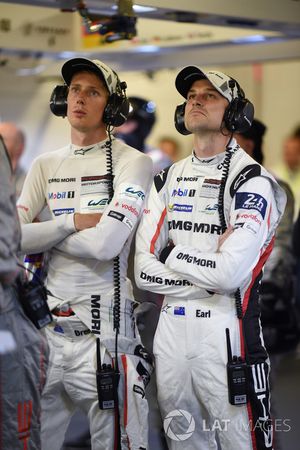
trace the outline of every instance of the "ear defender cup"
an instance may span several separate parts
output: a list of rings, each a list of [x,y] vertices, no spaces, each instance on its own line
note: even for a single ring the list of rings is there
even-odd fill
[[[103,122],[109,126],[113,126],[114,127],[122,125],[126,121],[129,111],[129,102],[125,94],[121,95],[116,93],[114,93],[109,96],[108,101],[103,113]],[[67,105],[68,85],[57,85],[54,89],[51,95],[50,100],[50,108],[53,114],[60,117],[67,117]]]
[[[254,116],[254,107],[252,103],[247,99],[243,97],[234,98],[228,106],[225,111],[224,115],[223,120],[227,129],[231,132],[245,132],[251,127]]]
[[[174,119],[174,124],[176,129],[180,134],[187,135],[191,134],[191,132],[186,129],[184,122],[184,118],[186,102],[184,102],[184,103],[177,106],[175,110]]]
[[[51,95],[50,100],[50,108],[52,113],[57,116],[62,117],[66,117],[67,113],[67,104],[68,86],[66,85],[57,85],[54,89]]]
[[[110,126],[117,127],[123,124],[126,120],[129,113],[129,103],[128,99],[125,95],[121,95],[113,93],[109,98],[106,106],[103,113],[103,122]]]

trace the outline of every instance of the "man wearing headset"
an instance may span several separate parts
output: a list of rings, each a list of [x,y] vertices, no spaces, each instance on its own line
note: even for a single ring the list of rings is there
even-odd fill
[[[137,233],[135,274],[138,287],[165,295],[154,342],[154,355],[156,360],[158,396],[169,448],[193,450],[217,449],[215,434],[223,450],[264,450],[272,448],[272,427],[269,413],[268,356],[263,344],[259,320],[258,289],[263,265],[272,248],[275,230],[285,208],[285,195],[272,176],[241,149],[233,137],[233,133],[249,127],[253,116],[253,106],[245,97],[237,82],[221,72],[212,71],[206,73],[196,67],[189,66],[180,71],[176,79],[176,89],[187,101],[176,109],[175,122],[177,130],[184,134],[194,134],[194,147],[191,155],[159,173],[155,178]]]
[[[26,179],[18,205],[22,229],[22,251],[27,254],[49,252],[48,272],[46,280],[49,306],[55,321],[45,329],[50,347],[50,368],[42,400],[42,450],[60,450],[67,427],[75,408],[79,408],[87,414],[90,424],[92,450],[147,449],[147,422],[148,406],[145,397],[145,389],[151,370],[151,365],[141,344],[133,316],[134,303],[131,286],[126,276],[128,254],[132,238],[152,176],[152,164],[150,158],[111,136],[112,128],[125,120],[128,112],[128,103],[125,92],[126,84],[120,81],[116,73],[101,61],[77,58],[67,61],[62,67],[62,76],[67,86],[60,86],[60,95],[52,95],[51,108],[56,115],[67,116],[71,129],[71,142],[66,147],[40,156],[34,161]],[[41,213],[48,214],[48,221],[38,221]]]

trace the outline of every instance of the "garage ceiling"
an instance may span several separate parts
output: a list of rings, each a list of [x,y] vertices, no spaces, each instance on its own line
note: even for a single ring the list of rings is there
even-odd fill
[[[45,69],[56,74],[58,61],[74,56],[82,56],[97,57],[108,63],[112,61],[117,70],[153,70],[183,66],[187,64],[218,65],[226,64],[284,59],[298,59],[300,55],[300,0],[173,0],[140,1],[134,10],[137,20],[137,35],[131,40],[120,40],[110,44],[104,42],[104,38],[98,33],[89,33],[78,10],[78,0],[9,0],[0,4],[0,64],[8,70],[28,70],[28,74],[37,73]],[[101,24],[117,14],[117,1],[86,0],[81,6],[96,23]],[[128,0],[120,3],[129,4]]]

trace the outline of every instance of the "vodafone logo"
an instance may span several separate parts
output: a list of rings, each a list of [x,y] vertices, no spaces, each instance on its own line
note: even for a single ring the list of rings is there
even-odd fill
[[[256,215],[252,214],[242,214],[238,216],[240,217],[238,218],[250,219],[254,221],[260,225],[261,225],[261,221],[258,219]]]
[[[137,218],[139,214],[136,208],[133,207],[133,206],[122,203],[122,208],[125,209],[126,209],[132,213],[133,213]]]

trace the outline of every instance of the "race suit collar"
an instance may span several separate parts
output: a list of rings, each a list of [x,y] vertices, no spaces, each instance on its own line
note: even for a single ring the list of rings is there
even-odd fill
[[[201,166],[206,166],[204,167],[216,165],[223,161],[225,154],[225,152],[223,152],[213,156],[205,158],[200,158],[196,156],[194,151],[193,149],[192,156],[192,162],[194,165]]]
[[[95,144],[84,146],[79,146],[74,144],[70,144],[70,153],[75,156],[83,156],[94,155],[96,151],[97,152],[102,151],[106,148],[106,143],[108,140],[106,137],[106,139],[99,142]],[[114,140],[114,139],[115,138],[111,139]]]
[[[192,163],[197,166],[204,166],[204,167],[216,165],[220,164],[223,160],[225,156],[225,151],[216,155],[210,157],[204,158],[200,158],[196,156],[195,151],[193,148],[192,155]],[[230,145],[229,149],[234,153],[239,147],[235,139],[231,139]]]

